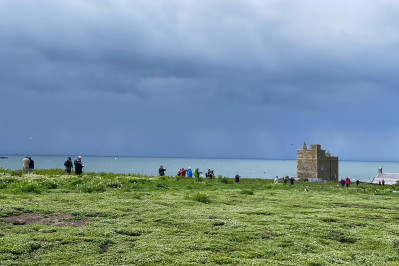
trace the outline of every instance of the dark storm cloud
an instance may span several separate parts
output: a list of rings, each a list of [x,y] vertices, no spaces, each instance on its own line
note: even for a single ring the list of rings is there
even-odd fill
[[[349,159],[398,159],[395,153],[394,132],[399,128],[395,117],[396,109],[399,62],[399,38],[397,33],[399,6],[395,1],[366,1],[358,2],[336,1],[327,3],[312,0],[294,1],[259,1],[255,0],[185,1],[43,1],[0,1],[0,91],[3,104],[0,111],[14,110],[4,119],[10,130],[0,133],[6,152],[71,153],[79,149],[86,153],[158,156],[190,156],[292,158],[303,140],[318,142],[330,147],[331,152]],[[29,149],[20,142],[30,134],[43,135],[43,139]],[[35,118],[26,128],[18,123],[30,112]],[[383,145],[391,147],[387,154],[369,152]],[[74,139],[73,145],[66,139]]]

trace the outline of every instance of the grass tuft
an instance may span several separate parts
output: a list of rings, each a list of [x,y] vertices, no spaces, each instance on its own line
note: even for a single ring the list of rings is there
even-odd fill
[[[208,195],[203,193],[197,193],[192,196],[192,200],[203,203],[207,204],[211,202]]]
[[[246,189],[245,190],[241,190],[240,193],[241,194],[250,195],[254,195],[254,192],[252,190]]]

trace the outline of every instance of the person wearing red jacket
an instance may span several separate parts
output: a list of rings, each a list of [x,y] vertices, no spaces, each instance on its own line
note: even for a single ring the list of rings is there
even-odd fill
[[[345,181],[346,187],[349,187],[350,185],[350,179],[348,178],[347,177]]]
[[[186,175],[186,171],[183,167],[180,172],[180,176],[183,177],[187,176]]]

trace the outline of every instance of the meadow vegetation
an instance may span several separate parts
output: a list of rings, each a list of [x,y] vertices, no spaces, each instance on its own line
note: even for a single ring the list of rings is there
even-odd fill
[[[232,179],[221,177],[212,180],[187,178],[157,177],[103,173],[86,173],[82,176],[68,176],[60,169],[38,170],[32,175],[24,175],[19,171],[0,170],[0,265],[43,264],[110,264],[114,265],[123,264],[151,265],[180,264],[281,265],[326,265],[330,264],[365,265],[396,265],[399,260],[399,194],[392,191],[399,191],[399,187],[362,184],[357,187],[343,188],[334,182],[320,183],[298,182],[294,185],[272,184],[272,180],[242,179],[236,184]]]

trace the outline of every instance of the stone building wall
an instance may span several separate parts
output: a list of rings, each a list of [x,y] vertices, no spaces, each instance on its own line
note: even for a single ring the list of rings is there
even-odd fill
[[[297,153],[297,177],[302,179],[307,178],[316,178],[317,176],[317,159],[316,152],[318,151],[312,150],[298,150]]]
[[[325,180],[338,180],[338,157],[334,157],[322,150],[320,145],[311,145],[310,151],[307,148],[305,143],[303,149],[297,151],[297,177],[301,179],[310,178],[319,178]]]

